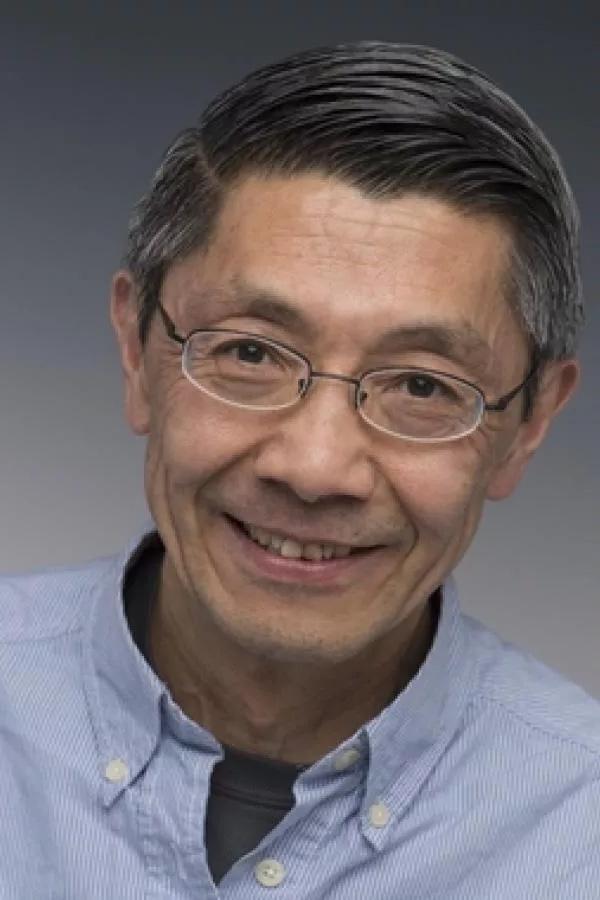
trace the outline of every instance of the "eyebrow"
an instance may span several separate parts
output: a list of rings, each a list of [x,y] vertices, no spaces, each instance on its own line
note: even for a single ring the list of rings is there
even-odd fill
[[[211,312],[222,309],[226,310],[228,315],[240,315],[263,319],[278,326],[295,331],[307,338],[315,338],[316,330],[300,309],[289,303],[286,299],[276,292],[269,289],[256,288],[241,281],[235,281],[233,290],[215,291],[201,298],[204,304],[207,300],[211,307]]]
[[[384,333],[377,342],[377,349],[383,353],[406,350],[424,350],[463,364],[468,363],[469,367],[482,373],[488,370],[493,357],[492,348],[479,332],[466,322],[458,325],[442,323],[413,322],[410,325],[394,328]]]
[[[489,369],[493,356],[492,348],[479,332],[467,322],[453,323],[441,321],[432,322],[416,320],[406,325],[393,327],[379,336],[370,349],[371,353],[391,354],[411,350],[420,350],[433,353],[459,363],[468,363],[469,367],[483,373]],[[238,279],[232,291],[211,292],[209,301],[227,309],[227,315],[241,315],[253,318],[259,318],[285,329],[293,331],[309,342],[316,340],[319,330],[298,307],[290,303],[285,297],[270,289],[258,288]]]

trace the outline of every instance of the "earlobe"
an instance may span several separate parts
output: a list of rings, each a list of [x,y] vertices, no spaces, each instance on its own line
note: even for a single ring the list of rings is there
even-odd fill
[[[488,500],[496,501],[508,498],[513,492],[522,478],[524,471],[531,454],[528,456],[518,449],[515,449],[504,459],[496,469],[488,485],[486,495]]]
[[[579,379],[580,370],[578,362],[572,358],[546,364],[531,415],[527,421],[522,422],[508,452],[497,464],[488,485],[486,495],[489,500],[501,500],[510,496],[519,483],[529,461],[543,441],[554,418],[564,407],[576,389]]]
[[[124,378],[125,398],[125,416],[134,433],[142,435],[149,433],[150,411],[147,394],[145,364],[143,348],[139,336],[137,298],[134,282],[129,272],[123,270],[116,273],[112,282],[110,305],[110,318],[118,344]]]

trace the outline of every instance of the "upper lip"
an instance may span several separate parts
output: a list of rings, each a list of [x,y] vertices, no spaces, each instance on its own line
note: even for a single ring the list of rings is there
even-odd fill
[[[230,515],[229,516],[246,527],[251,527],[260,529],[271,534],[295,541],[300,544],[324,544],[333,545],[355,549],[367,549],[382,545],[380,543],[369,541],[347,541],[332,537],[331,532],[324,536],[319,535],[318,533],[305,531],[302,529],[291,529],[287,527],[279,527],[271,523],[267,525],[258,524],[243,517]]]

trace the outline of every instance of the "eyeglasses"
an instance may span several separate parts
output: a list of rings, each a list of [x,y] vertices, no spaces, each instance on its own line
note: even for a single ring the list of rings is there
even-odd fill
[[[495,403],[488,403],[482,391],[475,385],[459,377],[415,366],[387,367],[367,371],[357,379],[348,376],[315,371],[310,362],[303,354],[285,344],[260,335],[223,328],[197,329],[184,336],[178,334],[175,325],[160,302],[158,306],[168,336],[182,346],[182,372],[191,383],[206,394],[232,406],[262,411],[283,409],[292,406],[305,396],[315,378],[328,378],[354,385],[354,407],[365,422],[379,430],[405,440],[434,443],[459,439],[477,430],[485,412],[502,412],[536,373],[537,365],[533,366],[525,380]]]

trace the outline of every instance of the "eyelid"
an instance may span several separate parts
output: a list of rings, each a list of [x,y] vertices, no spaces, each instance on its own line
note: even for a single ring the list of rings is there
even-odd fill
[[[382,369],[394,367],[399,369],[408,368],[416,368],[451,376],[475,383],[479,383],[483,374],[478,369],[470,368],[454,359],[440,355],[430,350],[424,349],[411,349],[404,352],[401,360],[394,363],[389,363],[389,357],[378,366],[369,366],[370,369],[382,368]]]
[[[265,335],[258,332],[254,332],[241,328],[233,328],[228,325],[207,325],[202,328],[197,328],[188,334],[188,339],[198,332],[208,331],[209,332],[222,332],[225,339],[229,333],[234,332],[239,335],[246,335],[251,339],[260,341],[271,342],[296,355],[307,365],[311,366],[310,358],[306,355],[296,346],[271,335]]]
[[[440,380],[444,378],[455,379],[459,382],[477,391],[485,398],[485,394],[479,383],[472,378],[466,377],[446,371],[425,366],[418,366],[406,364],[405,366],[400,365],[396,366],[383,366],[370,369],[363,373],[363,377],[373,375],[391,373],[394,371],[405,372],[414,372],[415,375],[422,374],[432,378],[432,380]]]
[[[287,343],[278,337],[271,334],[266,334],[253,328],[238,327],[227,324],[220,325],[207,325],[195,328],[190,331],[187,336],[189,338],[199,333],[205,332],[212,333],[216,336],[220,334],[223,340],[240,340],[246,338],[259,341],[271,342],[285,346],[289,349],[294,350],[293,346]]]
[[[264,337],[265,339],[287,344],[292,345],[296,339],[295,337],[290,337],[287,331],[276,323],[265,320],[253,319],[250,323],[247,318],[240,323],[239,319],[244,317],[229,317],[218,322],[211,322],[204,327],[209,328],[223,328],[228,330],[232,330]]]
[[[427,367],[432,372],[455,378],[464,383],[477,390],[482,396],[486,397],[486,392],[490,389],[490,385],[484,374],[479,368],[468,369],[453,361],[449,360],[443,360],[443,368],[438,365]]]

